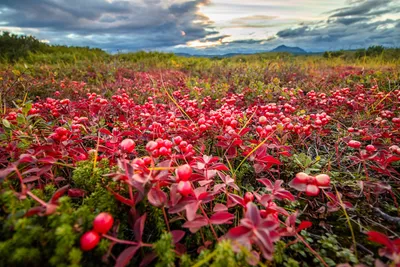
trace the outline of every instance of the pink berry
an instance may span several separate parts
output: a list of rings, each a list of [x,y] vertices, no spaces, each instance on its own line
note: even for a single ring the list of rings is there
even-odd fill
[[[112,227],[114,222],[112,215],[106,212],[102,212],[96,216],[93,222],[93,230],[97,232],[97,233],[104,234],[108,232]]]
[[[97,245],[100,241],[100,237],[98,233],[92,230],[93,231],[89,231],[82,235],[82,236],[80,240],[80,245],[82,250],[87,251],[91,250],[97,246]]]
[[[181,181],[178,183],[177,190],[180,194],[184,196],[188,196],[192,191],[192,187],[190,182],[188,181]]]
[[[121,149],[125,152],[128,153],[130,153],[134,151],[135,147],[135,142],[131,139],[124,139],[120,144]]]
[[[179,166],[176,170],[176,174],[178,178],[179,181],[186,181],[191,177],[192,173],[192,169],[190,165],[187,164]]]

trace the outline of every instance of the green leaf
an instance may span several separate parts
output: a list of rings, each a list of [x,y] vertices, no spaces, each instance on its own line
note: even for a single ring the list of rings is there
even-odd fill
[[[11,128],[11,124],[10,123],[7,119],[3,119],[2,122],[4,126],[4,127],[9,128]]]
[[[26,102],[22,110],[22,111],[25,115],[26,116],[31,109],[32,108],[32,104],[31,102],[27,102],[27,104]]]
[[[23,124],[25,122],[25,118],[23,114],[18,114],[17,116],[17,120],[18,124]]]

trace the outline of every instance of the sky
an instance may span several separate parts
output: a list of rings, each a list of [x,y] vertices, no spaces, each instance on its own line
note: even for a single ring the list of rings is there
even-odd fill
[[[19,34],[33,35],[43,41],[52,44],[97,47],[112,53],[143,50],[148,51],[162,51],[195,54],[204,54],[249,53],[268,51],[280,45],[297,46],[311,52],[345,49],[354,49],[376,45],[382,45],[390,47],[400,47],[400,0],[0,0],[0,31],[8,31]]]

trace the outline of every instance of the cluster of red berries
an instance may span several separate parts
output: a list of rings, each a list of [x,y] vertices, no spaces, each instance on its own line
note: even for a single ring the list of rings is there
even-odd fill
[[[55,132],[49,136],[49,137],[55,141],[59,141],[62,142],[68,140],[69,136],[71,133],[70,131],[63,127],[59,127],[57,128],[56,128]]]
[[[195,153],[194,149],[192,144],[188,144],[188,142],[183,140],[184,139],[180,136],[177,136],[173,138],[173,141],[175,144],[179,149],[179,151],[183,153],[187,156],[194,155]]]
[[[192,169],[190,165],[188,164],[178,166],[175,171],[176,176],[176,180],[178,183],[177,190],[180,194],[184,196],[188,196],[192,191],[192,186],[189,180],[192,175]]]
[[[8,121],[12,121],[16,120],[17,116],[17,113],[15,112],[10,112],[6,117],[6,118]]]
[[[112,228],[114,221],[114,220],[111,214],[104,212],[99,214],[95,217],[95,218],[93,222],[93,229],[83,234],[80,240],[80,245],[82,250],[87,251],[91,250],[97,246],[97,245],[100,241],[101,237],[100,235],[105,234]]]
[[[152,157],[156,158],[162,156],[167,156],[171,155],[173,143],[169,140],[166,140],[159,138],[154,141],[149,141],[146,145],[146,150],[150,153]]]
[[[320,189],[322,188],[326,188],[330,186],[330,178],[328,175],[324,174],[320,174],[316,176],[312,176],[307,174],[308,173],[301,172],[296,174],[295,178],[288,185],[300,191],[305,191],[307,196],[316,196],[320,193]]]
[[[153,161],[152,160],[150,157],[146,156],[147,157],[140,158],[136,158],[132,160],[132,164],[135,164],[141,167],[147,167],[151,165]]]

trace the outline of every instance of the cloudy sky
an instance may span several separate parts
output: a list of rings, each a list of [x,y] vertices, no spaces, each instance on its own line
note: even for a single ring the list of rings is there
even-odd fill
[[[54,44],[76,45],[102,48],[110,52],[123,51],[152,50],[180,52],[195,54],[222,54],[236,52],[249,53],[269,50],[279,45],[298,46],[308,51],[317,51],[360,48],[372,45],[400,46],[400,0],[217,0],[0,0],[0,30],[33,35],[44,41]]]

